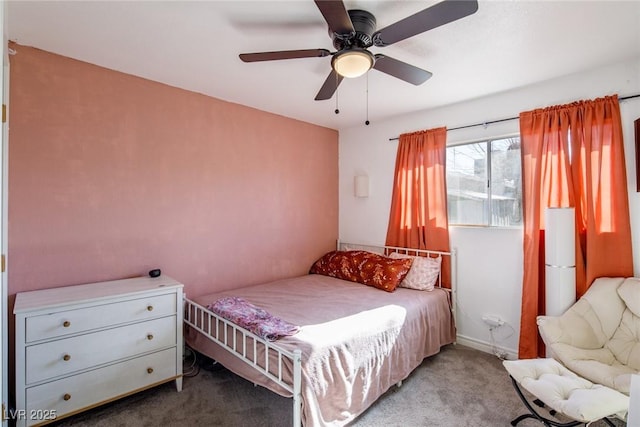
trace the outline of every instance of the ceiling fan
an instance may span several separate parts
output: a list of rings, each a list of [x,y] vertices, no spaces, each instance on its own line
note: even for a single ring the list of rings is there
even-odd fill
[[[475,13],[478,9],[478,0],[445,0],[403,19],[380,30],[376,30],[376,20],[374,15],[364,10],[346,10],[344,3],[340,0],[314,0],[327,23],[336,53],[325,49],[311,49],[250,53],[239,54],[240,59],[245,62],[254,62],[289,59],[332,56],[331,64],[332,70],[314,100],[331,99],[344,77],[351,78],[362,76],[372,68],[415,85],[420,85],[432,76],[430,72],[382,54],[373,54],[367,49],[372,46],[384,47]]]

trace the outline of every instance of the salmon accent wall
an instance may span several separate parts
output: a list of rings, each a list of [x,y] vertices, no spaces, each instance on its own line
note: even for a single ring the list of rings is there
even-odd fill
[[[188,296],[306,273],[315,259],[334,247],[338,234],[338,135],[336,131],[190,92],[35,49],[13,44],[17,54],[10,58],[8,253],[9,293],[142,275],[154,267],[184,283]]]

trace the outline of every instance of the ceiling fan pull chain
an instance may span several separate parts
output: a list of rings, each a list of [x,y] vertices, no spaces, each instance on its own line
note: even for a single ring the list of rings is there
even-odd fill
[[[336,105],[335,114],[339,114],[338,101],[338,96],[339,90],[338,92],[339,82],[339,78],[338,73],[335,73],[336,81],[336,92],[335,90],[336,98]]]
[[[369,72],[367,72],[366,75],[366,118],[365,125],[370,125],[369,116]]]

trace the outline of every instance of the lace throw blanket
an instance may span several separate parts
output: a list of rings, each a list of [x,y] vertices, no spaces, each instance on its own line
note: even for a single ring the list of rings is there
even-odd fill
[[[265,310],[256,306],[244,299],[239,297],[224,297],[207,306],[208,309],[246,329],[258,336],[269,341],[274,341],[281,337],[293,335],[297,333],[300,328],[281,319],[272,315]]]

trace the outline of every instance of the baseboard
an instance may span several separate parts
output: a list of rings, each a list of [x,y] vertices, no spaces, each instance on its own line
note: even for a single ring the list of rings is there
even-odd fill
[[[458,344],[473,348],[487,353],[495,355],[494,350],[494,346],[490,343],[486,342],[473,338],[468,337],[458,334],[457,337],[457,342]],[[517,351],[511,349],[496,345],[495,348],[498,352],[505,354],[507,359],[514,360],[518,358]]]

